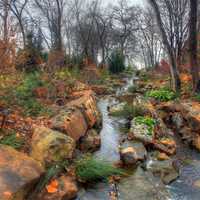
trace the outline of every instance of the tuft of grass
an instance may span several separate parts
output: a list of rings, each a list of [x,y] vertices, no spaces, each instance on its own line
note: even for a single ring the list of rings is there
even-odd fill
[[[155,99],[160,101],[165,102],[172,100],[173,100],[177,97],[175,93],[174,92],[170,90],[165,88],[162,88],[158,90],[152,90],[146,93],[146,96],[149,97],[155,98]]]
[[[17,137],[15,132],[12,132],[12,133],[8,135],[3,137],[0,141],[0,144],[7,145],[13,147],[15,149],[20,149],[24,144],[24,140],[21,138]]]
[[[110,176],[115,175],[121,175],[121,176],[125,174],[122,169],[119,169],[113,166],[109,163],[105,161],[101,160],[95,160],[97,159],[90,157],[92,156],[86,156],[86,157],[79,159],[81,160],[76,161],[75,172],[76,170],[76,175],[81,181],[86,182],[94,182],[103,180],[107,180]]]
[[[135,120],[136,124],[140,124],[145,125],[148,127],[148,134],[150,137],[153,133],[154,128],[156,124],[156,120],[152,118],[147,116],[143,117],[144,116],[139,116],[135,118]]]
[[[144,107],[145,106],[138,105],[140,104],[135,105],[131,104],[132,105],[128,104],[125,104],[122,110],[118,111],[115,112],[111,114],[112,116],[117,117],[121,117],[129,119],[133,119],[134,117],[141,116],[145,115],[146,111]]]

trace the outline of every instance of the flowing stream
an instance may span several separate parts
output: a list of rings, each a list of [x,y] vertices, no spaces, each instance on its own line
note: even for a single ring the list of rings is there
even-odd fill
[[[176,156],[178,160],[183,160],[187,161],[187,165],[181,165],[181,169],[180,176],[176,181],[169,186],[165,186],[157,179],[150,173],[146,171],[139,167],[135,170],[133,170],[132,174],[128,178],[124,178],[118,185],[119,195],[119,200],[200,200],[200,154],[190,149],[186,146],[182,144],[178,141],[179,146],[178,151]],[[118,119],[112,117],[108,115],[107,107],[112,105],[117,102],[115,99],[109,96],[100,99],[98,105],[103,117],[103,127],[101,133],[102,144],[100,150],[95,153],[94,155],[96,158],[105,160],[114,163],[120,160],[118,149],[119,145],[119,141],[123,133],[120,132],[120,126],[126,121]],[[102,183],[104,182],[84,188],[80,191],[77,200],[109,200],[109,193],[111,189],[108,183]],[[116,91],[117,95],[119,95],[126,91],[129,86],[132,85],[133,81],[132,79],[127,79],[127,84],[122,88]]]

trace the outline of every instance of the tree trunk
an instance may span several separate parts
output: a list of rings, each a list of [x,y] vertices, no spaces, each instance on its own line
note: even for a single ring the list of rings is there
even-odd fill
[[[200,91],[200,85],[199,74],[199,70],[197,54],[198,49],[197,42],[197,16],[198,0],[190,0],[190,21],[189,26],[190,30],[190,37],[189,41],[190,47],[190,57],[191,71],[193,87],[193,91],[199,93]]]
[[[155,12],[158,25],[159,26],[162,37],[163,43],[166,49],[171,65],[170,69],[171,73],[173,88],[174,91],[179,92],[180,92],[181,88],[181,83],[179,73],[177,66],[175,57],[172,49],[171,48],[167,38],[167,35],[165,31],[161,17],[159,8],[155,0],[149,0],[149,1],[153,8]]]

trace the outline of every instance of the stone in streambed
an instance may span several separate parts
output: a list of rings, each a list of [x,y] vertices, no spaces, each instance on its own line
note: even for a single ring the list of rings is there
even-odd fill
[[[148,170],[150,170],[154,175],[159,176],[164,184],[169,184],[175,180],[179,177],[179,173],[177,169],[175,167],[172,160],[166,160],[164,161],[151,161],[148,165]]]
[[[147,157],[147,152],[145,147],[142,142],[136,141],[127,141],[122,144],[122,149],[129,148],[127,147],[132,147],[135,151],[137,156],[137,160],[140,161],[144,161]]]
[[[144,171],[139,167],[138,167],[134,173],[134,174],[126,178],[121,180],[118,186],[119,193],[123,200],[167,200],[171,199],[170,195],[167,191],[166,187],[161,183],[157,183],[157,181],[154,181],[154,177],[152,177],[151,173]]]
[[[57,131],[54,131],[48,128],[44,127],[35,127],[31,143],[31,153],[30,153],[33,158],[39,161],[44,165],[48,163],[56,162],[61,161],[66,159],[70,159],[73,157],[73,153],[76,145],[74,140],[72,138]]]
[[[28,156],[23,153],[21,153],[8,146],[0,145],[0,199],[3,200],[24,200],[29,191],[32,190],[35,185],[41,176],[44,172],[44,170],[40,163],[36,161],[32,158]]]
[[[124,148],[120,150],[120,158],[124,165],[133,166],[137,164],[138,160],[137,154],[134,148],[132,147],[126,147],[128,148]]]

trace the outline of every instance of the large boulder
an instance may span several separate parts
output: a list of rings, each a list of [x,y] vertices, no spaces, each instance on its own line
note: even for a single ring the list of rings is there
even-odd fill
[[[44,165],[49,163],[61,161],[67,159],[71,159],[73,156],[74,151],[76,145],[74,140],[70,137],[66,135],[56,131],[54,131],[48,128],[44,127],[36,127],[33,134],[31,144],[31,151],[30,155],[35,159],[39,161]]]
[[[53,118],[52,121],[52,128],[61,132],[65,133],[76,141],[77,141],[86,134],[88,127],[87,123],[84,116],[80,110],[74,107],[70,108],[66,108],[60,111],[60,113]]]
[[[79,98],[70,102],[69,102],[67,106],[70,108],[72,107],[76,107],[76,108],[80,109],[85,118],[86,121],[89,128],[92,128],[95,124],[99,124],[101,121],[101,116],[99,111],[97,107],[96,99],[94,93],[90,90],[82,92],[74,93],[74,96],[78,96]]]
[[[33,158],[29,157],[23,153],[21,153],[8,146],[0,145],[0,199],[3,200],[24,200],[28,192],[33,189],[33,188],[41,176],[44,172],[44,170],[40,163],[34,160]]]
[[[75,198],[77,196],[78,190],[77,186],[75,182],[71,177],[67,176],[62,176],[56,180],[52,181],[52,183],[45,188],[37,198],[37,200],[71,200]]]
[[[93,152],[99,149],[101,145],[101,138],[100,136],[95,129],[90,129],[87,133],[87,135],[82,138],[81,137],[80,144],[80,150],[84,152]]]

